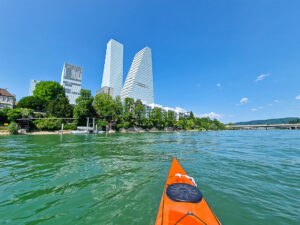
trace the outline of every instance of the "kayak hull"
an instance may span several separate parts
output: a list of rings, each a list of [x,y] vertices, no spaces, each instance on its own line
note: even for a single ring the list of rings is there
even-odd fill
[[[185,183],[193,186],[197,186],[194,182],[187,174],[174,157],[168,176],[164,190],[161,200],[159,209],[155,225],[175,225],[173,224],[182,225],[192,224],[199,225],[204,225],[202,224],[211,225],[219,225],[221,224],[213,212],[210,208],[203,196],[201,201],[196,203],[186,202],[180,202],[170,199],[166,193],[168,186],[177,183]]]

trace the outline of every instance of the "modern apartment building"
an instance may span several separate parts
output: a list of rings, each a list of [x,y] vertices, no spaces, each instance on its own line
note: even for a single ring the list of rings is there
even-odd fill
[[[30,80],[30,81],[29,96],[33,96],[33,91],[34,91],[37,84],[38,83],[41,81],[37,80]]]
[[[175,117],[177,121],[181,118],[188,118],[190,116],[190,112],[188,112],[185,110],[179,107],[174,108],[166,107],[161,106],[163,105],[155,104],[144,104],[144,106],[146,110],[146,116],[148,117],[151,110],[153,109],[160,108],[162,112],[173,112]]]
[[[129,71],[123,88],[121,92],[121,98],[122,102],[127,96],[136,100],[139,99],[145,104],[154,104],[153,76],[152,67],[152,56],[150,47],[146,47],[138,52],[135,56],[132,63]]]
[[[0,87],[0,109],[4,108],[5,107],[14,108],[16,100],[16,99],[15,95],[13,95],[6,90],[8,89],[1,89]]]
[[[105,87],[113,88],[113,97],[115,97],[121,94],[122,87],[123,83],[123,44],[120,43],[112,39],[110,39],[110,40],[107,44],[106,54],[105,58],[105,62],[102,81],[102,88]]]
[[[68,97],[70,104],[76,104],[76,99],[79,97],[81,88],[82,76],[82,68],[78,66],[73,65],[66,63],[64,63],[64,64],[61,77],[61,85],[65,87],[66,96]]]

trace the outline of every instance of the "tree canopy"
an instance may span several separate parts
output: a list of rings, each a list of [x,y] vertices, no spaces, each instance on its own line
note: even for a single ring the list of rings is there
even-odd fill
[[[93,104],[97,114],[100,118],[105,120],[107,121],[113,121],[116,115],[115,107],[115,103],[114,99],[108,94],[104,93],[103,94],[99,94],[95,96],[95,99]]]
[[[54,81],[40,81],[40,82],[36,84],[35,90],[33,92],[33,96],[38,98],[42,100],[48,101],[53,100],[58,100],[63,97],[65,97],[65,91],[64,87],[59,84],[58,82]]]
[[[76,100],[76,104],[78,104],[74,107],[74,111],[73,118],[76,118],[76,121],[78,125],[84,125],[86,121],[86,117],[94,117],[95,115],[95,110],[93,106],[93,101],[94,99],[92,95],[90,90],[82,89],[81,88],[80,95]]]
[[[33,117],[33,111],[32,109],[20,108],[15,108],[17,109],[12,109],[7,112],[7,117],[9,121],[13,121],[16,122],[17,120],[18,119],[30,117]]]
[[[27,108],[32,109],[38,111],[43,111],[46,106],[47,102],[46,101],[39,98],[40,97],[32,96],[26,96],[28,97],[23,97],[18,103],[17,107],[20,108]]]
[[[69,103],[69,101],[67,97],[64,96],[60,98],[55,100],[50,100],[46,108],[47,115],[50,116],[61,118],[72,118],[73,116],[73,108]]]
[[[37,85],[33,96],[24,97],[19,101],[18,108],[14,109],[5,108],[0,111],[0,123],[15,121],[20,118],[29,117],[43,117],[43,114],[33,114],[33,110],[38,111],[42,110],[46,112],[46,117],[65,118],[74,118],[77,125],[85,125],[86,117],[98,117],[97,125],[103,129],[112,121],[117,130],[124,128],[125,129],[136,126],[146,129],[156,128],[160,130],[168,128],[187,130],[220,130],[225,129],[225,125],[217,120],[208,118],[197,118],[191,111],[189,117],[183,117],[170,110],[169,111],[155,107],[150,110],[144,105],[141,100],[135,100],[132,98],[126,98],[123,103],[118,95],[115,99],[108,94],[100,94],[93,97],[90,90],[81,89],[80,95],[76,100],[76,106],[70,105],[64,89],[59,83],[52,81],[40,81]],[[39,129],[57,129],[64,120],[45,120],[41,119],[33,124]],[[300,122],[298,120],[294,122]],[[75,126],[75,124],[70,125]]]

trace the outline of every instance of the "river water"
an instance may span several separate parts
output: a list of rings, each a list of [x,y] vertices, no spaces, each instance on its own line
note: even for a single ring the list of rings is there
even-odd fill
[[[272,130],[268,131],[231,131],[209,132],[151,133],[99,135],[77,135],[13,136],[0,136],[0,224],[92,224],[149,225],[154,224],[166,178],[173,156],[175,156],[189,175],[194,177],[202,193],[223,225],[264,225],[268,224],[289,225],[299,224],[300,218],[300,130]]]

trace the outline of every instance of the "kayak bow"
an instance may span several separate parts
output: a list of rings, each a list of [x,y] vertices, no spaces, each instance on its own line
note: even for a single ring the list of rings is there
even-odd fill
[[[198,225],[221,225],[221,224],[205,200],[198,188],[193,178],[188,176],[175,158],[174,157],[168,176],[162,197],[155,225],[185,225],[189,224]]]

